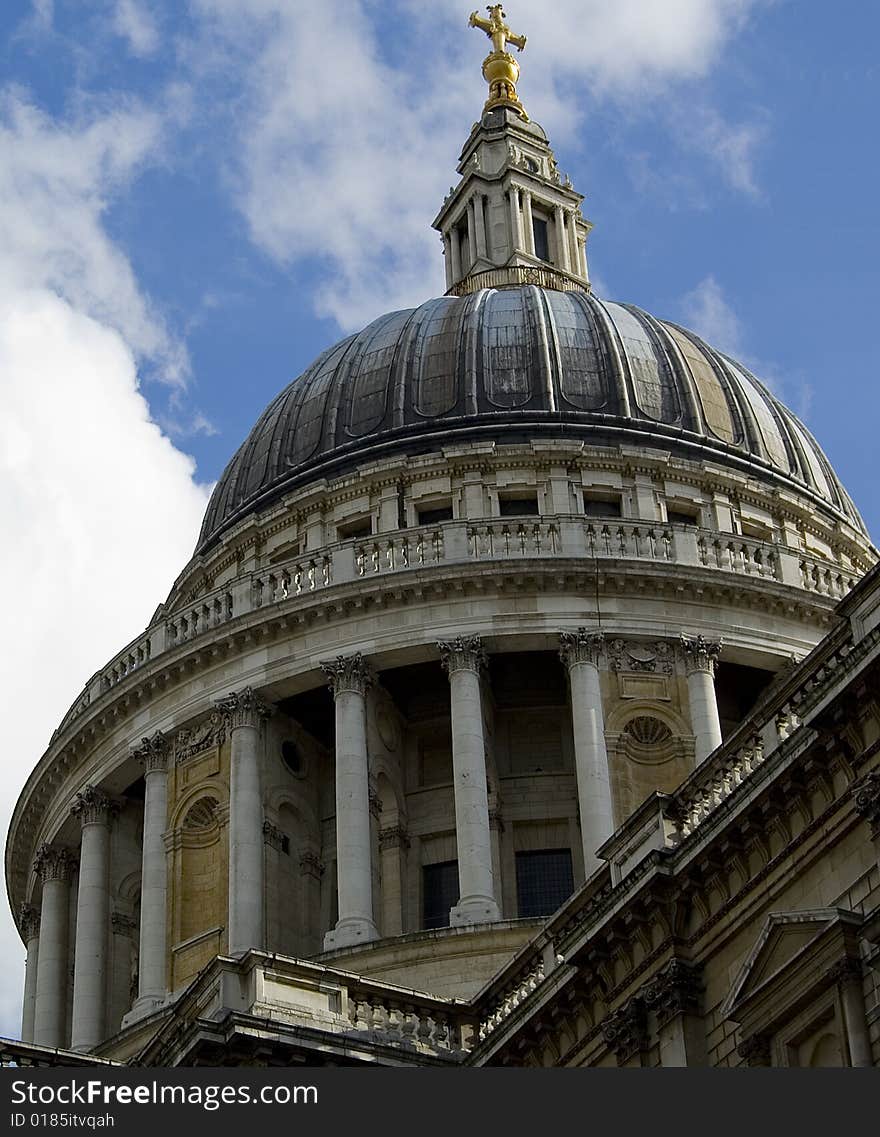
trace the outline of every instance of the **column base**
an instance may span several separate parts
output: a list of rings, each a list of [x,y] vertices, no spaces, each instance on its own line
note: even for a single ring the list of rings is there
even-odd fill
[[[362,917],[348,917],[340,920],[332,931],[325,934],[324,941],[324,950],[328,951],[362,944],[376,940],[380,938],[378,930],[373,921]]]
[[[450,910],[450,926],[474,925],[495,922],[501,919],[500,909],[492,897],[474,896],[460,899],[459,904]]]
[[[120,1025],[124,1029],[147,1017],[164,1006],[167,1000],[167,996],[142,996],[137,999],[129,1011],[124,1015]]]

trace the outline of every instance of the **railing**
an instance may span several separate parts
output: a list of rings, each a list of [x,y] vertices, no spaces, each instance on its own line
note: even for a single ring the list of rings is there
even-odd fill
[[[647,524],[635,521],[586,519],[581,515],[556,515],[539,517],[458,521],[333,544],[309,556],[297,558],[245,575],[175,609],[116,656],[91,681],[68,712],[59,730],[85,710],[94,700],[165,651],[174,649],[253,611],[312,595],[333,586],[436,566],[500,560],[565,558],[571,560],[614,560],[676,564],[725,573],[779,581],[834,600],[843,597],[858,579],[857,570],[771,543],[699,529],[688,525]]]
[[[490,1013],[480,1021],[477,1033],[480,1042],[486,1038],[534,991],[538,988],[545,978],[545,965],[542,956],[523,978],[516,980],[513,985],[503,990],[493,1003]]]
[[[474,1026],[470,1021],[463,1021],[452,1008],[439,1008],[434,1004],[426,1006],[420,1001],[411,1001],[375,992],[363,993],[354,988],[348,991],[348,1014],[352,1034],[368,1035],[370,1039],[388,1045],[439,1053],[454,1054],[470,1050],[473,1044]]]

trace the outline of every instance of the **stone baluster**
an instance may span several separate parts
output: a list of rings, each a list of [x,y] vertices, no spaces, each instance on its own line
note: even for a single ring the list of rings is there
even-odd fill
[[[216,703],[225,719],[230,738],[229,858],[228,903],[228,953],[236,956],[251,949],[265,947],[263,820],[261,777],[262,722],[271,714],[271,708],[250,687],[231,693]]]
[[[695,758],[697,765],[706,759],[722,742],[722,738],[714,680],[715,669],[722,645],[720,640],[715,642],[707,641],[701,634],[694,637],[682,634],[680,642],[685,661],[692,726],[695,737]]]
[[[450,913],[450,925],[465,925],[496,921],[501,917],[494,890],[480,675],[480,669],[486,662],[479,636],[469,636],[438,644],[442,662],[450,681],[453,774],[459,885],[459,901]]]
[[[26,947],[25,979],[22,1012],[21,1039],[25,1042],[33,1042],[38,957],[39,947],[40,913],[34,906],[23,902],[19,911],[19,925]]]
[[[77,862],[73,853],[66,848],[45,844],[38,850],[33,868],[42,881],[40,945],[37,961],[37,969],[33,1040],[35,1044],[51,1047],[62,1047],[66,1045],[67,1002],[69,963],[69,893],[70,879]]]
[[[564,632],[560,634],[560,656],[569,674],[577,786],[585,875],[589,876],[601,863],[595,851],[614,831],[611,786],[604,729],[604,719],[598,663],[605,643],[602,633],[589,633],[582,627],[575,633]]]
[[[131,753],[143,765],[145,782],[138,966],[138,989],[135,1013],[147,1013],[166,998],[167,906],[167,857],[164,839],[167,823],[169,742],[160,731],[142,740],[141,745]]]
[[[75,943],[71,1045],[74,1050],[88,1050],[104,1039],[106,1030],[106,1003],[110,902],[110,829],[112,821],[119,810],[119,803],[95,786],[87,785],[75,798],[71,811],[81,824],[81,840]]]
[[[359,653],[322,662],[321,667],[327,676],[334,696],[336,736],[336,822],[338,921],[334,929],[325,936],[325,951],[378,939],[379,933],[374,921],[372,895],[372,851],[369,788],[369,767],[366,730],[366,691],[373,681],[372,669]]]

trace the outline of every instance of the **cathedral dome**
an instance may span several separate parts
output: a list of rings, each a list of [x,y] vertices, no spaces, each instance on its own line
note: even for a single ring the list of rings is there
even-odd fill
[[[221,476],[208,507],[198,545],[206,551],[229,526],[296,486],[391,453],[421,453],[466,440],[519,441],[552,437],[579,438],[592,446],[639,445],[729,466],[776,487],[796,488],[865,534],[864,525],[829,462],[806,428],[746,367],[710,347],[693,333],[629,305],[601,301],[586,291],[552,289],[527,284],[429,300],[417,308],[387,314],[327,350],[268,406]]]

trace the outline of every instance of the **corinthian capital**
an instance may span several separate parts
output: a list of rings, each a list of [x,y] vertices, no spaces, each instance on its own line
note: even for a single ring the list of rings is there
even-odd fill
[[[82,826],[90,824],[108,824],[112,817],[119,812],[120,804],[100,789],[92,785],[86,785],[82,791],[76,794],[70,813],[79,818]]]
[[[33,867],[43,884],[55,880],[68,880],[77,864],[77,859],[70,849],[62,846],[57,846],[44,843],[37,851]]]
[[[588,632],[585,627],[579,627],[575,633],[567,632],[561,632],[559,636],[560,642],[559,657],[568,669],[578,664],[589,663],[598,668],[601,653],[604,649],[604,634],[600,632]]]
[[[39,934],[40,920],[40,911],[31,905],[26,903],[21,903],[19,910],[19,927],[25,943]]]
[[[335,697],[343,692],[353,692],[364,695],[368,687],[372,685],[375,679],[374,673],[368,662],[358,652],[350,656],[338,656],[333,660],[320,661],[320,667],[328,678],[328,683]]]
[[[709,641],[701,635],[691,636],[681,633],[680,644],[684,658],[687,675],[699,671],[706,672],[714,676],[716,666],[722,646],[722,641]]]
[[[272,708],[252,688],[247,687],[240,691],[230,693],[226,696],[216,701],[215,705],[226,721],[229,729],[233,730],[239,727],[255,727],[272,714]]]
[[[152,736],[142,738],[140,745],[131,749],[131,755],[143,765],[145,774],[166,770],[171,748],[169,741],[161,731],[157,731]]]
[[[478,672],[486,663],[486,654],[480,637],[476,635],[470,636],[460,636],[449,642],[444,641],[438,642],[437,646],[440,652],[442,667],[451,675],[454,671],[463,670],[470,670]]]

